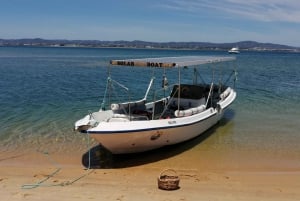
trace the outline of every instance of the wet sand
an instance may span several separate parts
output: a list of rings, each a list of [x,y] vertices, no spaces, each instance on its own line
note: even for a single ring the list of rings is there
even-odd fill
[[[181,201],[190,200],[236,201],[247,200],[294,201],[300,199],[300,169],[299,161],[292,156],[283,161],[281,157],[262,152],[232,151],[219,147],[213,148],[206,146],[207,140],[203,142],[204,138],[197,138],[196,140],[146,153],[120,156],[113,156],[98,146],[94,146],[90,151],[91,161],[90,165],[91,169],[87,169],[89,152],[80,149],[76,150],[73,144],[73,151],[44,152],[31,149],[21,152],[20,150],[1,152],[0,157],[0,186],[1,200],[52,200],[111,200],[124,201],[128,200],[161,201],[177,200]],[[171,168],[176,171],[180,179],[179,189],[172,191],[158,190],[157,179],[160,173],[167,168]]]

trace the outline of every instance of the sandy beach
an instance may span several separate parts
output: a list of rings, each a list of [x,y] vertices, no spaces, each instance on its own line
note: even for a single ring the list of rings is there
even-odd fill
[[[90,153],[93,158],[91,170],[84,167],[89,153],[81,150],[64,153],[60,152],[52,153],[29,150],[21,154],[20,150],[3,152],[0,156],[0,186],[1,200],[42,200],[47,201],[60,200],[106,200],[127,201],[125,200],[178,201],[199,200],[212,201],[251,201],[256,200],[269,201],[295,201],[300,199],[300,174],[299,163],[292,161],[289,165],[283,164],[279,165],[266,163],[264,157],[251,160],[256,166],[243,164],[243,157],[246,157],[246,152],[239,155],[240,160],[233,164],[232,158],[222,156],[218,150],[212,152],[207,150],[202,157],[193,155],[195,147],[179,152],[176,146],[148,153],[114,157],[113,159],[99,151],[99,147],[94,147]],[[157,179],[161,172],[167,168],[171,168],[175,170],[180,179],[179,189],[172,191],[158,190]],[[106,161],[97,160],[102,157],[111,158]],[[188,142],[189,146],[197,141]],[[186,145],[179,145],[180,149]]]
[[[8,69],[12,69],[10,81],[11,85],[4,85],[3,98],[3,106],[0,142],[0,185],[1,201],[27,200],[60,201],[100,200],[125,201],[252,201],[300,201],[300,171],[299,102],[297,82],[292,82],[291,77],[298,77],[292,73],[282,76],[282,72],[293,72],[281,64],[291,60],[290,68],[299,65],[298,54],[286,59],[287,55],[269,54],[265,53],[260,55],[244,54],[240,61],[242,68],[239,98],[219,123],[198,137],[187,142],[145,153],[117,156],[113,156],[85,135],[73,131],[74,122],[96,106],[98,111],[99,100],[97,94],[105,88],[90,88],[98,85],[105,68],[95,68],[100,63],[105,63],[106,57],[93,61],[92,68],[86,68],[86,63],[92,58],[96,58],[100,55],[110,55],[112,51],[119,55],[121,50],[98,50],[90,57],[90,50],[76,49],[73,56],[61,57],[60,54],[70,55],[69,51],[57,53],[58,49],[21,48],[8,53],[16,56],[3,60],[9,68],[3,68],[2,73],[6,75]],[[157,179],[161,172],[169,168],[175,170],[180,179],[179,189],[172,191],[158,190]],[[139,51],[132,54],[131,50],[122,50],[124,58],[131,54],[141,56]],[[33,51],[41,52],[47,56],[30,57]],[[135,83],[138,72],[131,74],[129,82]],[[67,66],[55,68],[52,62],[56,61]],[[24,62],[29,62],[28,72],[24,73]],[[45,64],[36,72],[36,62]],[[80,63],[77,55],[82,55],[86,60]],[[20,55],[28,55],[20,60],[14,63]],[[285,82],[284,87],[278,83],[279,78]],[[68,80],[62,70],[71,75]],[[256,75],[270,75],[261,77],[259,82]],[[270,63],[275,65],[265,69]],[[158,51],[158,55],[163,53]]]
[[[300,201],[300,151],[299,118],[300,114],[299,93],[299,54],[274,52],[258,52],[244,51],[238,57],[238,81],[237,85],[238,97],[234,104],[227,111],[223,119],[214,127],[195,139],[181,144],[145,153],[121,156],[114,156],[104,151],[92,141],[90,145],[87,136],[73,131],[74,122],[90,112],[99,110],[101,101],[105,88],[108,61],[118,58],[144,58],[165,56],[194,55],[221,55],[222,51],[172,50],[109,48],[62,48],[28,47],[0,47],[1,74],[6,76],[1,79],[0,142],[0,201],[26,200],[61,201],[101,200],[110,201],[225,201]],[[138,68],[125,70],[117,67],[112,72],[114,79],[121,81],[134,91],[144,93],[143,86],[147,87],[149,83],[142,74],[147,74],[148,70]],[[158,190],[157,179],[160,173],[167,168],[173,168],[180,178],[180,189],[172,191]],[[177,70],[168,75],[169,84],[177,75]],[[90,169],[88,169],[89,150],[91,158]],[[205,66],[201,75],[207,74]],[[137,84],[137,80],[143,84]]]

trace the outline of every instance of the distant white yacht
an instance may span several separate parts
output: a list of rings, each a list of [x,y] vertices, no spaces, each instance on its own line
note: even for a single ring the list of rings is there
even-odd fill
[[[234,47],[232,48],[228,51],[230,54],[239,54],[240,52],[238,47]]]

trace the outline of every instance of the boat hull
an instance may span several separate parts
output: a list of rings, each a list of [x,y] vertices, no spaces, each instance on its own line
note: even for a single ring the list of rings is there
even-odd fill
[[[217,123],[223,115],[223,111],[218,111],[212,108],[210,108],[202,114],[181,118],[146,121],[119,122],[115,123],[115,126],[109,125],[109,126],[114,128],[113,132],[107,129],[105,123],[99,124],[99,127],[86,131],[89,135],[114,154],[137,153],[159,148],[168,145],[180,143],[196,137]],[[133,128],[135,129],[128,129]]]

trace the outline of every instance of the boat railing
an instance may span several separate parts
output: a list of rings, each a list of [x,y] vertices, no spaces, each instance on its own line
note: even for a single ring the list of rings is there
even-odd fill
[[[147,98],[147,97],[152,86],[155,78],[153,77],[152,77],[149,84],[144,96],[145,97],[141,99],[136,101],[131,101],[131,97],[129,88],[128,88],[124,85],[110,78],[108,78],[108,84],[111,86],[109,87],[117,99],[117,103],[112,103],[110,104],[110,108],[113,112],[115,114],[121,114],[130,115],[136,111],[137,110],[142,110],[142,111],[146,110],[146,106],[145,106]],[[120,94],[115,92],[115,87],[112,85],[115,84],[120,87],[126,91],[128,96],[128,100],[126,102],[122,102],[119,100],[121,100],[119,95]],[[104,100],[106,97],[105,95]],[[110,99],[109,103],[111,101]]]
[[[152,112],[152,119],[157,119],[162,118],[162,117],[166,112],[171,102],[168,100],[172,98],[173,97],[166,96],[166,91],[167,91],[174,88],[175,84],[167,86],[166,86],[162,88],[157,90],[154,92],[154,96]],[[159,94],[163,92],[164,93],[162,99],[161,96]]]

